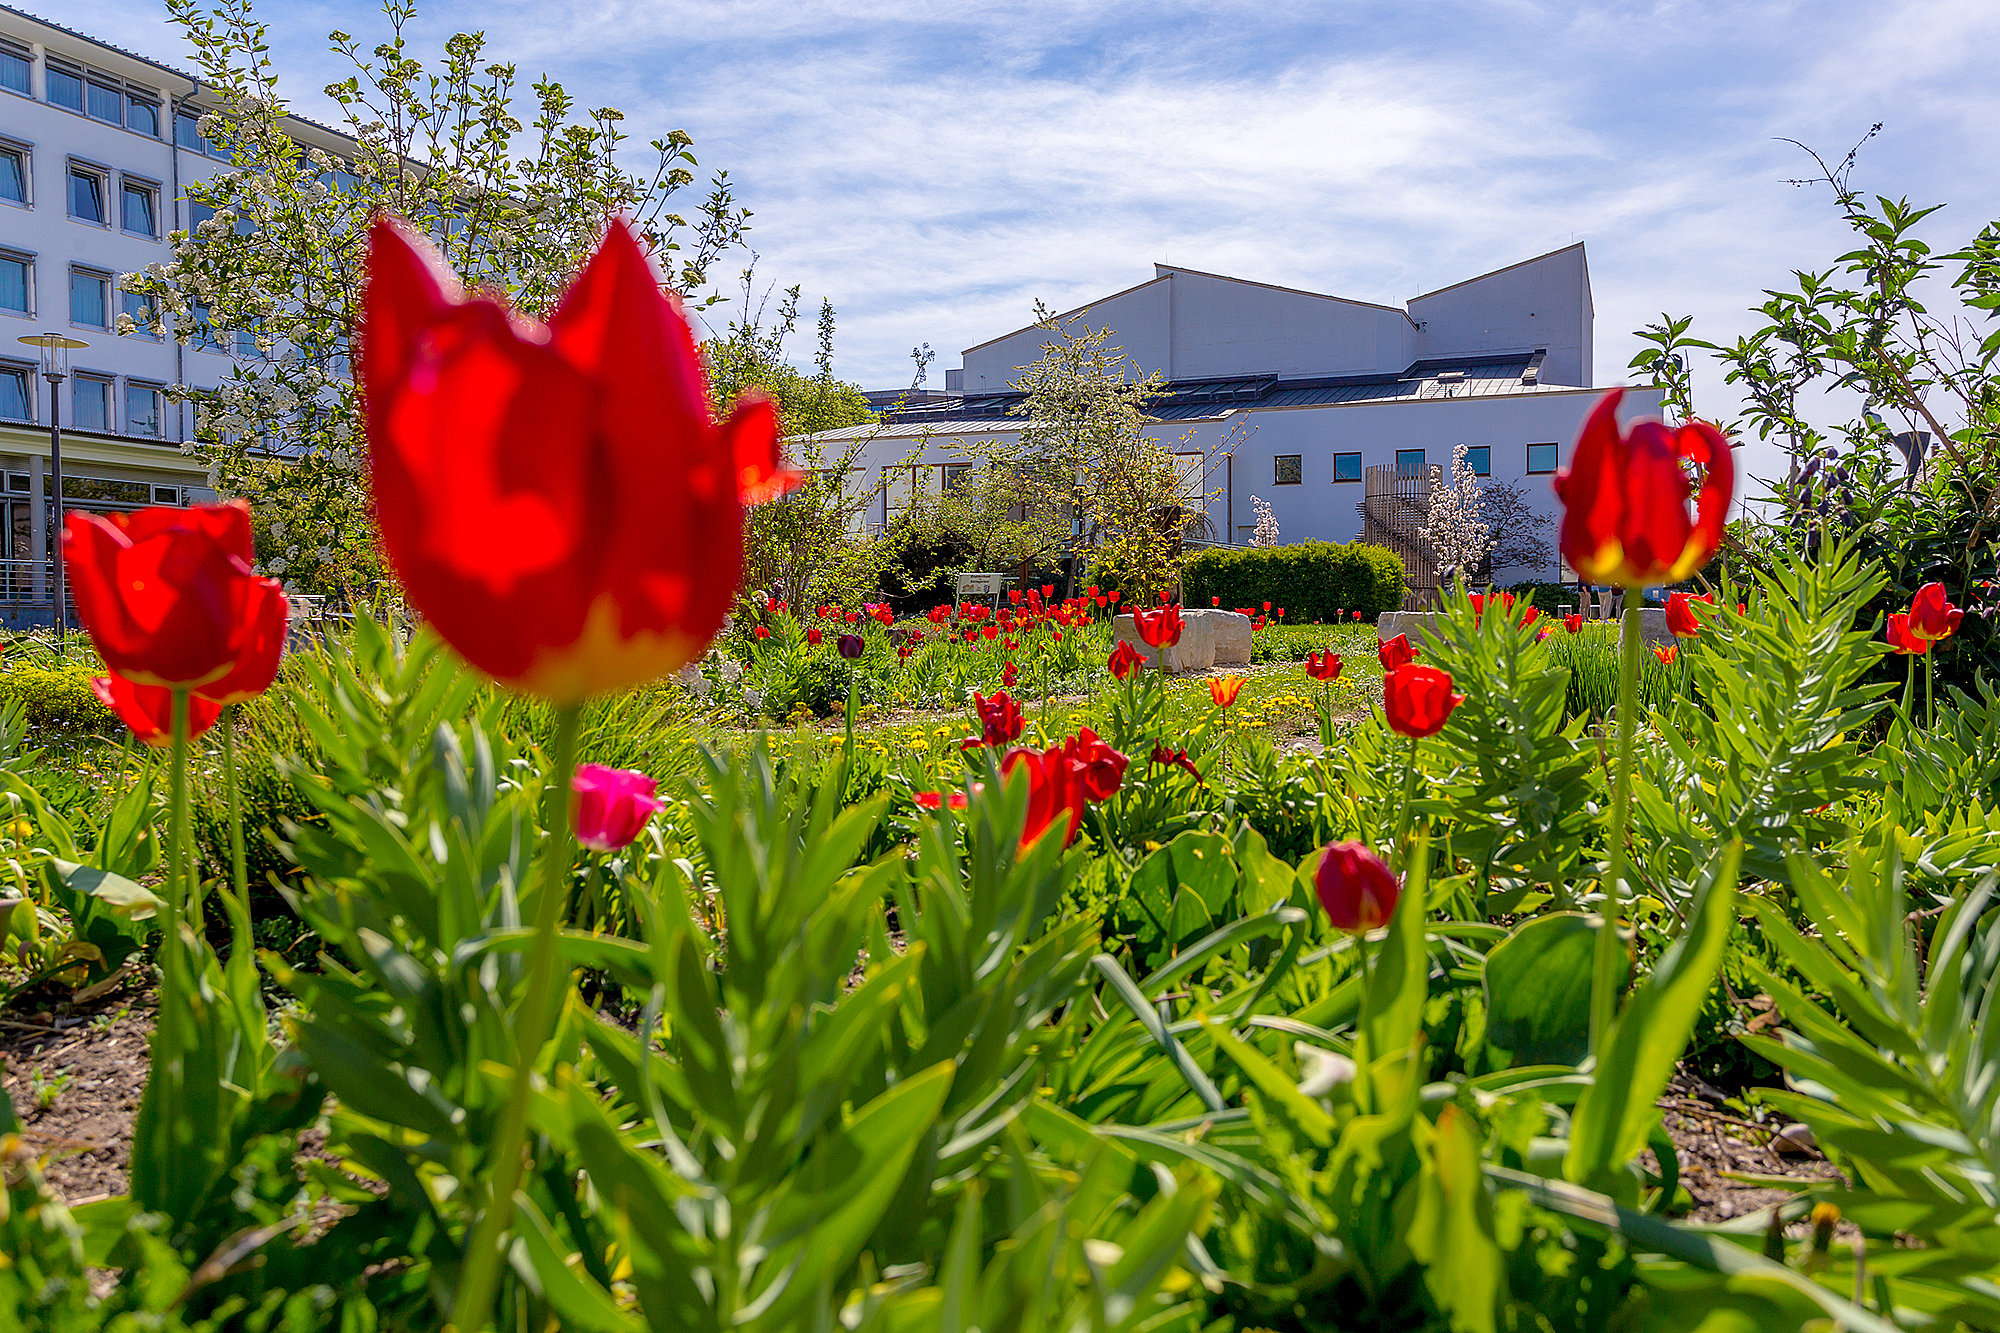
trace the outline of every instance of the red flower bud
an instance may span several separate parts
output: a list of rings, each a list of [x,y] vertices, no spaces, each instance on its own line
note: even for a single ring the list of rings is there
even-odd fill
[[[1394,873],[1377,855],[1360,842],[1337,842],[1324,847],[1314,877],[1315,893],[1335,928],[1349,932],[1365,932],[1387,924],[1401,895],[1401,885]]]
[[[1700,625],[1691,608],[1691,603],[1700,602],[1714,605],[1713,593],[1698,596],[1678,591],[1669,595],[1665,613],[1666,624],[1670,632],[1677,637],[1690,637],[1699,634]]]
[[[1130,642],[1121,640],[1108,658],[1107,667],[1113,676],[1122,681],[1143,667],[1146,659],[1134,649]]]

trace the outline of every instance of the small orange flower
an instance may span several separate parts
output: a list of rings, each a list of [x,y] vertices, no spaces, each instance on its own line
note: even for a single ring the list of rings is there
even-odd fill
[[[1212,700],[1218,708],[1229,708],[1234,704],[1244,683],[1244,677],[1235,675],[1210,678],[1209,685]]]
[[[1654,654],[1663,665],[1671,665],[1676,661],[1679,649],[1676,645],[1654,647]]]

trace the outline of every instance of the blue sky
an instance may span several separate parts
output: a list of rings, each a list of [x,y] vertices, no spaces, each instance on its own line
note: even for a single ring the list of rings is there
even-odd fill
[[[1064,308],[1149,278],[1154,260],[1387,303],[1580,239],[1587,242],[1597,309],[1597,379],[1614,383],[1636,345],[1628,331],[1665,310],[1697,315],[1697,331],[1722,340],[1753,326],[1744,309],[1798,266],[1824,266],[1845,247],[1826,195],[1786,184],[1810,166],[1786,136],[1839,156],[1877,120],[1886,128],[1862,155],[1857,182],[1888,194],[1949,203],[1930,231],[1948,249],[2000,214],[2000,4],[1992,0],[1830,0],[1318,3],[1260,0],[1135,4],[752,0],[484,0],[475,7],[428,3],[412,33],[427,55],[456,27],[482,24],[493,56],[563,80],[585,103],[618,105],[638,139],[686,127],[705,167],[725,167],[751,210],[760,275],[836,304],[839,372],[872,388],[908,382],[912,345],[929,342],[943,369],[967,346],[1024,324],[1037,297]],[[323,37],[339,26],[372,43],[383,26],[369,3],[273,2],[264,7],[276,60],[299,110],[332,120],[317,88],[341,72]],[[156,0],[65,0],[60,21],[134,49],[187,62]],[[1734,414],[1718,374],[1703,372],[1699,404],[1714,416]]]

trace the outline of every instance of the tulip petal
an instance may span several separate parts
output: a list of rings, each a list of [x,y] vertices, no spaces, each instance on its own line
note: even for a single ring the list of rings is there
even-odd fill
[[[730,451],[736,466],[739,497],[745,505],[761,504],[779,497],[800,485],[804,477],[800,472],[784,467],[776,405],[762,394],[748,393],[738,398],[723,429],[730,442]]]

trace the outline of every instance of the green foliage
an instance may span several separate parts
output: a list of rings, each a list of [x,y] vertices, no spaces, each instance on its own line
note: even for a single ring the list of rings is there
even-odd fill
[[[18,704],[31,727],[70,735],[104,733],[118,725],[114,714],[92,693],[91,678],[103,672],[72,660],[47,660],[11,665],[0,676],[0,704]]]
[[[1358,610],[1366,622],[1401,605],[1404,569],[1399,558],[1385,548],[1358,543],[1302,542],[1269,548],[1209,548],[1188,558],[1183,569],[1184,599],[1189,606],[1204,607],[1219,597],[1221,608],[1260,607],[1266,602],[1285,609],[1288,622],[1345,620]]]

